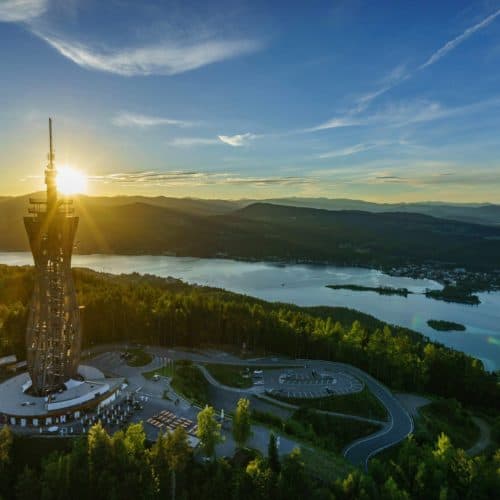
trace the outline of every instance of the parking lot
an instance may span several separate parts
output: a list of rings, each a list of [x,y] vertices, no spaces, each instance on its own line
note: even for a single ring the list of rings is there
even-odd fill
[[[263,378],[267,394],[279,396],[291,399],[309,399],[325,397],[331,395],[344,395],[359,392],[364,388],[363,383],[351,375],[338,371],[322,371],[305,368],[298,368],[292,370],[280,371],[274,370],[264,371]]]

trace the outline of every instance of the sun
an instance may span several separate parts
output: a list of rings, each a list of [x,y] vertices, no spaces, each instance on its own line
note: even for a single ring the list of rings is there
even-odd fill
[[[65,195],[70,195],[80,193],[87,193],[87,176],[82,172],[69,166],[62,166],[57,169],[57,187],[58,191]]]

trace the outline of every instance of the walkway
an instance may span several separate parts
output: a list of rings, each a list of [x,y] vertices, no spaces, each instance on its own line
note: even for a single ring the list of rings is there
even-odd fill
[[[482,419],[478,417],[472,417],[472,419],[477,426],[480,430],[480,435],[478,440],[467,452],[470,456],[474,456],[479,454],[485,450],[491,443],[491,431],[490,427],[487,422]]]

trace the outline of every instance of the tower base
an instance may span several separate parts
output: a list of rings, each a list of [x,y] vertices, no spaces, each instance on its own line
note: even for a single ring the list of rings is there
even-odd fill
[[[28,373],[23,373],[7,380],[0,384],[0,423],[24,427],[37,427],[64,424],[80,418],[84,412],[92,411],[108,404],[115,400],[117,395],[121,390],[124,382],[124,378],[106,378],[100,370],[90,366],[80,365],[77,371],[83,380],[68,380],[65,384],[65,388],[49,397],[41,397],[31,396],[27,392],[32,383]]]

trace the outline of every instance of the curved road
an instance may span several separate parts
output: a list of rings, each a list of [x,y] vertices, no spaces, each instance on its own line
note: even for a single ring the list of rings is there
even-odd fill
[[[404,440],[409,434],[413,432],[414,426],[413,419],[401,404],[385,386],[366,373],[352,366],[346,365],[342,365],[349,368],[351,373],[364,381],[367,386],[386,408],[389,416],[389,423],[380,431],[367,437],[358,440],[352,443],[344,449],[343,454],[352,464],[363,466],[366,470],[368,467],[368,461],[376,454]]]
[[[343,371],[363,381],[370,390],[379,400],[385,407],[389,416],[389,422],[379,431],[369,436],[359,439],[352,443],[343,450],[343,454],[345,458],[355,465],[361,466],[366,470],[368,467],[368,461],[376,454],[404,440],[409,434],[413,432],[414,426],[412,417],[390,391],[387,387],[362,370],[351,365],[341,363],[320,361],[316,360],[296,360],[307,364],[308,367],[329,368]]]
[[[293,360],[276,357],[260,358],[243,360],[232,355],[218,351],[199,350],[193,351],[185,351],[178,349],[171,349],[154,346],[150,346],[146,349],[158,358],[185,359],[198,363],[204,363],[209,362],[221,364],[267,367],[271,368],[288,367],[292,365],[311,368],[338,370],[345,372],[361,380],[379,400],[385,407],[389,416],[389,420],[380,431],[355,441],[344,449],[343,454],[347,460],[353,464],[367,469],[369,460],[378,453],[404,440],[413,430],[414,426],[412,418],[387,387],[362,370],[347,364],[317,360],[301,359]],[[91,352],[127,348],[123,345],[97,347]],[[206,377],[210,383],[226,390],[232,389],[222,385],[210,376]],[[239,388],[237,392],[244,392]],[[207,375],[206,369],[203,374]]]

